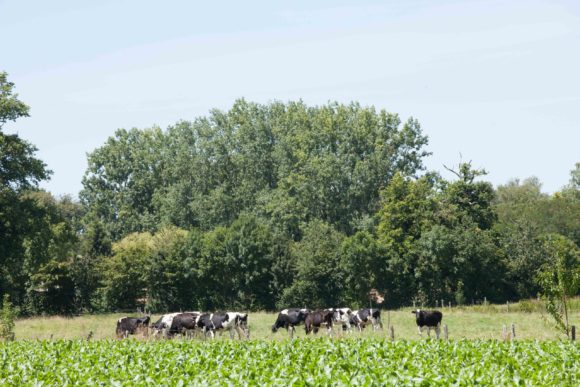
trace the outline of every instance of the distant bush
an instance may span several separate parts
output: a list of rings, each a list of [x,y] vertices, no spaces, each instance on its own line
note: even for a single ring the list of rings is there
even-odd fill
[[[4,294],[2,308],[0,311],[0,340],[7,341],[13,341],[15,337],[14,330],[15,325],[14,321],[16,317],[16,311],[11,302],[8,294]]]

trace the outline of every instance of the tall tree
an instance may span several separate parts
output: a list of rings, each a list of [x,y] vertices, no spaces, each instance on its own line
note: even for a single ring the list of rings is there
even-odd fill
[[[406,178],[401,174],[397,174],[386,188],[381,193],[381,207],[377,213],[378,223],[376,234],[379,243],[387,255],[386,262],[388,273],[389,283],[382,284],[378,289],[384,289],[387,304],[396,305],[408,305],[417,294],[417,286],[415,272],[418,262],[418,255],[417,242],[424,232],[428,231],[434,224],[437,207],[435,184],[436,180],[431,176],[426,176],[416,180]]]
[[[318,107],[309,107],[301,102],[257,104],[238,99],[229,111],[211,110],[210,115],[190,122],[181,121],[164,132],[157,130],[120,130],[101,147],[89,155],[89,166],[84,177],[81,198],[88,209],[87,217],[101,222],[116,240],[133,231],[153,231],[160,225],[172,224],[183,228],[198,227],[209,231],[217,226],[228,226],[242,213],[254,213],[271,220],[275,218],[278,232],[282,230],[295,240],[300,240],[303,224],[319,218],[347,234],[354,233],[361,220],[373,214],[378,205],[380,188],[386,186],[397,170],[408,177],[421,169],[427,141],[417,121],[412,118],[403,123],[397,115],[354,104],[346,105],[332,103]]]
[[[36,202],[29,196],[23,196],[24,191],[37,189],[38,182],[48,178],[51,173],[43,162],[35,157],[36,148],[16,135],[5,134],[2,130],[4,123],[28,116],[29,107],[18,99],[18,95],[13,92],[14,84],[8,81],[6,72],[0,72],[0,293],[9,292],[13,293],[13,300],[18,304],[22,302],[24,289],[20,279],[23,272],[23,257],[25,250],[24,239],[34,231],[30,227],[35,225]]]
[[[279,302],[279,306],[287,305],[300,306],[308,305],[314,308],[340,304],[341,296],[345,282],[345,273],[341,266],[340,247],[344,238],[343,234],[337,231],[329,224],[317,220],[309,223],[305,230],[303,239],[299,242],[295,242],[292,248],[292,254],[295,272],[294,281],[290,287],[286,288]]]

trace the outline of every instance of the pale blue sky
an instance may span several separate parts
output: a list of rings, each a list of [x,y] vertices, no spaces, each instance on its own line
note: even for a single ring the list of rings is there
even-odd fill
[[[50,182],[41,185],[55,194],[78,194],[86,164],[86,154],[102,144],[118,128],[162,126],[208,114],[210,108],[228,109],[237,97],[259,102],[302,99],[308,104],[357,101],[400,114],[402,118],[417,117],[430,140],[428,167],[445,173],[442,165],[456,165],[461,157],[489,171],[487,178],[495,184],[504,184],[511,178],[539,177],[546,192],[554,192],[569,181],[569,172],[580,158],[580,0],[524,1],[410,1],[214,1],[12,1],[0,0],[0,69],[8,72],[22,100],[31,106],[31,116],[4,127],[9,132],[16,132],[39,148],[38,156],[55,172]]]

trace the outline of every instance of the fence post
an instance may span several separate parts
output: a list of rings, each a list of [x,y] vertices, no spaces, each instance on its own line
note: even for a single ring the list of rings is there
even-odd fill
[[[451,301],[449,301],[449,308],[451,311]]]
[[[417,302],[413,301],[413,309],[416,309],[416,303]]]
[[[516,324],[512,323],[511,326],[512,339],[515,339],[516,338],[516,334],[515,325]]]
[[[394,341],[395,337],[394,330],[394,326],[391,325],[390,328],[390,335],[391,341]]]
[[[484,306],[487,306],[487,299],[488,298],[484,297]]]
[[[502,339],[505,340],[507,339],[507,328],[505,324],[504,323],[502,330]]]
[[[441,308],[443,309],[445,305],[444,306],[444,301],[445,300],[441,299]]]
[[[436,301],[435,308],[438,308],[438,302],[440,301],[436,300],[434,301]]]
[[[573,341],[573,343],[576,339],[576,327],[577,326],[573,325],[571,327],[571,341]]]
[[[449,341],[448,332],[448,327],[445,323],[444,328],[444,336],[446,341]]]

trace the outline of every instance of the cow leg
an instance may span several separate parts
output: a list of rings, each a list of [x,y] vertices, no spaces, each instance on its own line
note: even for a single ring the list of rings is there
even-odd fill
[[[436,334],[438,340],[440,336],[440,324],[439,324],[435,327],[435,330]]]
[[[430,333],[431,327],[429,326],[427,328],[428,336],[430,339]]]
[[[419,334],[422,339],[422,329],[419,325],[418,330]]]

